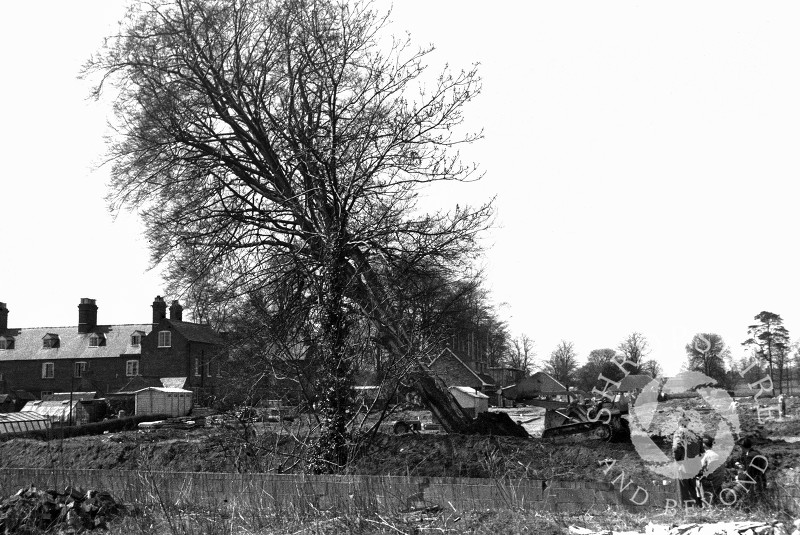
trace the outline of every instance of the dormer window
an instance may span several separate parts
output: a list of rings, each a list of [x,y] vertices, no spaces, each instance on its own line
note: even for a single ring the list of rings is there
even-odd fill
[[[89,347],[93,348],[105,346],[105,336],[102,334],[92,334],[89,338]]]
[[[43,349],[47,349],[58,348],[60,345],[59,335],[51,333],[47,333],[43,338]]]
[[[132,346],[137,347],[141,345],[142,338],[144,334],[142,331],[136,331],[131,335],[130,344]]]
[[[0,350],[7,350],[14,349],[14,338],[10,336],[0,336]]]
[[[162,348],[165,347],[171,347],[171,331],[160,331],[158,334],[158,347]]]

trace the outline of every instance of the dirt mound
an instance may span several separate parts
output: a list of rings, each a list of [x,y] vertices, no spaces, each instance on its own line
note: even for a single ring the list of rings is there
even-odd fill
[[[69,486],[62,492],[51,490],[38,490],[34,486],[21,490],[0,502],[0,533],[32,534],[56,530],[60,533],[80,533],[96,529],[104,529],[108,521],[115,517],[123,510],[109,493],[90,490],[86,492]]]

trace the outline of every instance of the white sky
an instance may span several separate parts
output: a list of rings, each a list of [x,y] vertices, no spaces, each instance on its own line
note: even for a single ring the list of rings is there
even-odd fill
[[[739,356],[752,317],[763,309],[781,314],[794,339],[800,332],[800,302],[795,239],[800,137],[800,4],[793,2],[509,2],[489,5],[485,2],[401,0],[393,8],[394,31],[408,30],[418,44],[436,43],[435,60],[459,68],[480,61],[485,90],[468,109],[467,127],[485,130],[485,140],[462,151],[467,159],[478,162],[487,175],[481,183],[451,189],[429,202],[447,207],[497,196],[498,225],[488,237],[487,280],[512,330],[534,337],[539,358],[547,356],[561,339],[572,340],[582,359],[594,348],[614,347],[631,331],[641,331],[668,372],[675,372],[685,357],[684,346],[696,332],[718,332]],[[0,227],[4,241],[0,275],[0,301],[8,302],[11,326],[76,325],[79,297],[97,298],[101,323],[147,322],[153,296],[164,292],[158,274],[148,270],[147,240],[136,218],[123,214],[114,221],[104,204],[107,169],[94,170],[103,155],[106,108],[87,100],[88,88],[75,74],[124,12],[120,3],[106,0],[50,1],[9,3],[0,19],[1,96],[4,103],[0,155],[5,163],[0,178]]]

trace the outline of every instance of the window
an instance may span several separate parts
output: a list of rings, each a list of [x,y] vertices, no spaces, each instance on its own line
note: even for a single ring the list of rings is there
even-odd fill
[[[7,350],[14,349],[14,338],[9,336],[7,337],[0,337],[0,350]]]
[[[142,335],[138,332],[131,335],[131,345],[134,346],[140,346],[141,344]]]
[[[202,375],[201,361],[199,358],[195,358],[194,364],[195,363],[194,371],[194,375],[198,377]]]
[[[43,338],[43,348],[46,349],[58,348],[60,344],[59,343],[59,337],[57,334],[47,333]]]
[[[41,391],[40,394],[40,399],[42,399],[47,396],[51,396],[53,395],[53,391]]]
[[[130,360],[126,362],[126,376],[139,376],[139,360]]]
[[[43,362],[42,365],[42,379],[50,379],[54,378],[54,362]]]
[[[160,331],[158,337],[158,347],[171,347],[171,331]]]
[[[81,378],[83,377],[87,367],[87,363],[85,362],[75,362],[74,365],[74,377],[77,378]]]
[[[209,362],[208,361],[205,365],[205,373],[206,377],[210,377],[212,376],[211,371],[211,363]]]
[[[89,347],[91,347],[95,348],[100,346],[100,338],[96,335],[91,335],[89,339]]]

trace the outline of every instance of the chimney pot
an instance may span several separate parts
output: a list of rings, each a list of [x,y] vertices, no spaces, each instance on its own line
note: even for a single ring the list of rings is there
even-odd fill
[[[8,312],[9,312],[7,308],[6,303],[0,301],[0,332],[7,330],[8,326]]]
[[[183,308],[177,300],[173,300],[170,309],[170,319],[176,321],[182,321],[182,312]]]
[[[152,305],[153,312],[152,317],[153,321],[151,322],[156,325],[166,318],[166,312],[167,306],[165,300],[160,296],[156,296]]]
[[[81,298],[80,303],[78,306],[79,311],[78,328],[78,333],[90,333],[97,325],[97,310],[98,308],[94,299],[86,298]]]

